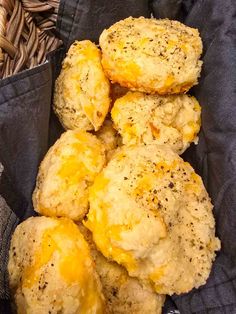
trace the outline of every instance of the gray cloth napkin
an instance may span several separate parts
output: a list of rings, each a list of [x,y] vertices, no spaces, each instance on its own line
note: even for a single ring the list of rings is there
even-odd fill
[[[7,270],[8,253],[10,244],[10,241],[11,235],[13,231],[18,223],[18,219],[14,213],[8,206],[5,200],[0,195],[0,271],[0,299],[8,299],[9,297],[8,277]],[[1,179],[1,175],[3,170],[3,166],[0,162],[0,181]]]

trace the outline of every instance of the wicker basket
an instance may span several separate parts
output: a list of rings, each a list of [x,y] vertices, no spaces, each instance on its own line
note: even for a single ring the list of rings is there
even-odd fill
[[[59,4],[59,0],[0,0],[0,79],[17,73],[23,70],[28,69],[45,62],[47,53],[54,50],[60,46],[61,42],[56,37],[54,33]]]

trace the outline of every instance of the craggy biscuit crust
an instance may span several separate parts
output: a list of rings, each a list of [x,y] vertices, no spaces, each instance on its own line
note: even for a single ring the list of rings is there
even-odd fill
[[[108,112],[110,104],[110,84],[104,73],[101,63],[101,52],[92,42],[88,40],[76,41],[72,44],[62,65],[62,70],[55,84],[54,101],[54,110],[63,126],[66,129],[73,129],[78,128],[85,131],[90,130],[98,130],[102,124]]]
[[[92,231],[94,240],[98,248],[106,257],[115,261],[122,265],[127,269],[130,276],[136,277],[152,287],[157,293],[164,294],[184,293],[205,284],[210,272],[212,264],[215,258],[215,251],[220,248],[220,242],[215,236],[215,223],[212,211],[212,205],[201,179],[194,171],[190,165],[167,147],[154,145],[141,145],[130,147],[124,146],[116,153],[103,171],[99,174],[90,190],[90,209],[86,226]]]
[[[149,144],[153,142],[160,145],[167,145],[174,151],[179,154],[182,154],[189,146],[192,142],[197,143],[198,139],[197,135],[200,129],[200,124],[201,107],[194,97],[187,95],[171,95],[167,96],[151,95],[138,92],[128,92],[126,95],[116,100],[111,113],[115,128],[116,128],[122,137],[123,144],[128,145],[133,145],[142,143]]]
[[[196,84],[201,70],[202,63],[199,59],[202,52],[202,42],[197,29],[191,28],[179,22],[166,19],[148,19],[143,17],[137,18],[130,17],[116,23],[102,32],[99,41],[102,52],[102,64],[105,71],[110,80],[130,89],[149,93],[168,94],[187,92],[192,86]]]
[[[143,285],[135,278],[130,277],[125,269],[121,266],[114,262],[110,261],[106,258],[98,251],[94,242],[93,241],[91,232],[80,223],[79,226],[81,232],[89,245],[95,264],[97,272],[100,278],[105,299],[107,314],[161,314],[163,305],[165,300],[165,296],[157,294]]]
[[[17,313],[34,314],[41,314],[48,313],[55,314],[59,313],[66,314],[72,313],[77,314],[92,314],[96,313],[100,314],[104,314],[104,298],[102,293],[101,286],[89,248],[77,225],[67,218],[32,217],[18,225],[12,237],[8,265],[10,287],[17,307]]]
[[[65,132],[49,150],[42,162],[40,166],[36,182],[36,186],[33,195],[33,201],[34,209],[39,213],[46,216],[59,217],[66,217],[77,221],[82,219],[88,211],[88,188],[93,182],[96,176],[102,169],[106,162],[105,147],[101,141],[96,136],[89,133],[78,130],[70,130]]]

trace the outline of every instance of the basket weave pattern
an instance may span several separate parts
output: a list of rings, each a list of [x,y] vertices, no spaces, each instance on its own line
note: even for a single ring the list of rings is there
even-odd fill
[[[0,79],[17,73],[23,70],[28,69],[45,62],[47,53],[56,49],[61,45],[61,41],[57,39],[54,33],[59,4],[59,0],[0,0]]]

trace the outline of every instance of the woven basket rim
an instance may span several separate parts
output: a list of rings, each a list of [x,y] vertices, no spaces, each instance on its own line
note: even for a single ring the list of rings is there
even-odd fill
[[[54,30],[55,28],[59,5],[59,0],[48,0],[44,1],[38,0],[0,0],[0,79],[16,73],[24,69],[28,69],[45,62],[47,53],[55,49],[61,45],[61,41],[57,39]]]

